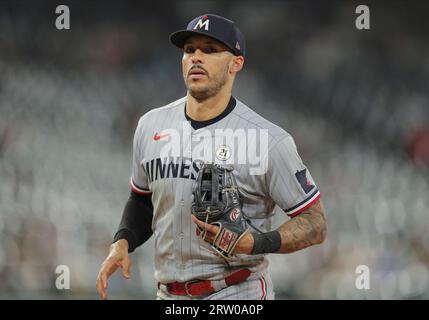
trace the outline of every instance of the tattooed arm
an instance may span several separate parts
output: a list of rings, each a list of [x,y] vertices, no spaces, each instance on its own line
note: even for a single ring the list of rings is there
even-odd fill
[[[278,243],[277,249],[280,245],[280,249],[271,251],[270,249],[263,251],[269,247],[264,245],[260,246],[262,252],[291,253],[313,245],[322,243],[326,237],[327,227],[324,208],[320,199],[309,208],[280,226],[275,232]],[[234,253],[256,254],[261,252],[255,252],[255,247],[259,242],[255,243],[255,236],[247,232],[237,244]],[[219,227],[211,224],[206,224],[202,221],[198,220],[195,216],[191,215],[191,219],[202,229],[206,229],[207,232],[205,240],[211,244],[218,231]]]
[[[280,226],[277,230],[281,236],[281,246],[277,253],[291,253],[308,247],[313,245],[322,243],[325,240],[327,231],[327,225],[324,207],[320,199],[309,208]]]

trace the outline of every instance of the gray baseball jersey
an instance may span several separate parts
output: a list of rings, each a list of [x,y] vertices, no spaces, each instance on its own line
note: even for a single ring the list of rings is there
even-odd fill
[[[133,147],[133,163],[131,181],[132,190],[137,193],[151,194],[154,211],[152,226],[155,238],[155,278],[163,284],[176,281],[183,282],[195,279],[207,279],[218,280],[224,278],[240,267],[247,267],[257,275],[266,274],[268,262],[264,255],[236,255],[228,264],[212,250],[210,245],[197,236],[196,226],[191,220],[192,189],[197,175],[199,161],[233,165],[237,180],[237,184],[244,192],[243,213],[247,215],[255,226],[265,232],[271,230],[271,217],[276,204],[282,208],[288,216],[293,216],[303,211],[319,198],[320,194],[311,175],[299,156],[293,138],[286,131],[262,117],[238,100],[232,97],[228,109],[213,121],[207,121],[205,127],[194,129],[186,115],[186,96],[166,106],[152,110],[141,117],[135,132]]]

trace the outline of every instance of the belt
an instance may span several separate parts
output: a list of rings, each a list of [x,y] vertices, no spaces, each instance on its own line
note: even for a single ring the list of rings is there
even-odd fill
[[[240,269],[223,279],[219,280],[193,280],[185,282],[175,282],[166,284],[167,291],[171,294],[176,295],[184,296],[186,295],[190,297],[205,296],[213,293],[235,284],[237,284],[244,281],[250,276],[251,272],[249,269]]]

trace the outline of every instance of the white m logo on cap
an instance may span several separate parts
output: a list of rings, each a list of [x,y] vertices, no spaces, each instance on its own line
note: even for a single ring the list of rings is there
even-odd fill
[[[203,18],[201,18],[195,26],[194,29],[200,28],[198,29],[200,29],[204,27],[205,30],[208,31],[209,25],[209,19],[208,19],[203,22]]]

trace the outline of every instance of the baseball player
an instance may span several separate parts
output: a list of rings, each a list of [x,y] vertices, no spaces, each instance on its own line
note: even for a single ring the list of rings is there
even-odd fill
[[[301,159],[291,134],[265,119],[232,95],[232,87],[237,74],[243,68],[245,53],[245,38],[233,22],[221,16],[207,14],[194,18],[185,28],[170,35],[171,42],[183,50],[182,69],[187,91],[186,96],[163,107],[154,109],[141,117],[136,128],[133,144],[133,160],[131,181],[131,194],[125,206],[120,224],[109,253],[102,265],[96,283],[101,298],[107,299],[106,289],[109,276],[121,267],[124,278],[130,278],[131,261],[129,254],[154,235],[155,239],[154,275],[158,282],[157,299],[275,299],[273,285],[268,270],[267,253],[290,253],[324,242],[327,230],[325,213],[315,181]],[[228,223],[221,224],[198,218],[194,215],[195,197],[212,197],[211,187],[203,182],[208,178],[215,187],[223,182],[214,175],[221,166],[228,166],[236,184],[223,189],[222,193],[240,189],[240,201],[233,195],[231,199],[240,205],[227,213]],[[271,219],[276,205],[283,209],[288,218],[275,231],[271,226]],[[201,168],[202,163],[215,165],[203,174]],[[240,227],[226,228],[239,220]],[[205,191],[197,196],[203,186]],[[214,196],[215,201],[224,198]],[[236,219],[241,214],[243,219]],[[197,178],[200,184],[196,187]]]

